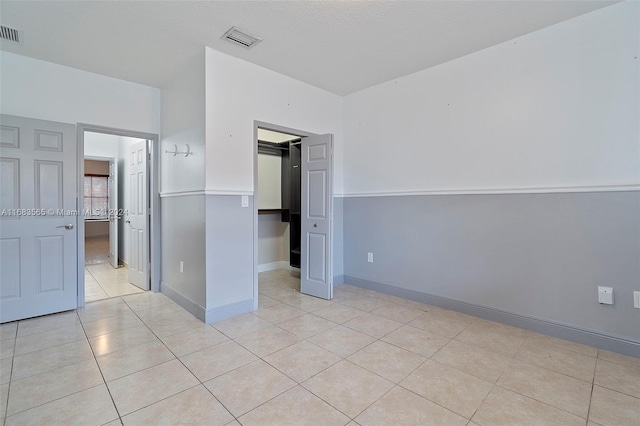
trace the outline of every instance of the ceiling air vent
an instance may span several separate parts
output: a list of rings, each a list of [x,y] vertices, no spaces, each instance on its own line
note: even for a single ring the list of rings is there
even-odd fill
[[[252,35],[236,27],[231,27],[221,38],[243,47],[249,49],[257,44],[262,41],[262,38]]]
[[[4,40],[12,42],[19,44],[22,44],[22,31],[21,31],[2,25],[0,28],[0,40]]]

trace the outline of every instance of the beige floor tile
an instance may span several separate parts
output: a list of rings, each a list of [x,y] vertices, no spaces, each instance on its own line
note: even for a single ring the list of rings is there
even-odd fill
[[[321,318],[312,314],[306,314],[278,324],[279,327],[284,329],[302,339],[306,339],[336,326],[337,324],[323,318]]]
[[[155,321],[145,321],[145,324],[150,328],[152,332],[160,338],[164,338],[181,333],[199,328],[205,325],[201,320],[187,313],[182,313],[175,316]]]
[[[529,332],[529,335],[527,339],[530,342],[536,342],[539,344],[550,346],[554,346],[571,351],[583,354],[588,356],[597,357],[598,349],[594,347],[577,343],[562,339],[546,335],[533,332]]]
[[[594,382],[597,385],[638,398],[640,398],[640,368],[636,368],[618,364],[598,359],[596,366],[596,370]]]
[[[17,337],[15,345],[15,355],[20,355],[45,349],[85,339],[84,330],[80,324],[73,325],[32,334],[22,337]]]
[[[410,300],[398,298],[395,298],[395,300],[387,299],[394,303],[402,306],[408,308],[420,310],[424,312],[432,310],[437,308],[434,306]],[[386,298],[381,300],[387,300]]]
[[[135,313],[144,323],[149,324],[177,318],[182,319],[193,318],[193,316],[177,304],[168,304],[163,306],[142,310],[135,311]]]
[[[575,378],[589,382],[593,380],[595,370],[596,358],[591,357],[554,346],[547,346],[538,344],[535,342],[525,342],[521,349],[515,356],[516,359],[558,372]]]
[[[262,360],[258,360],[204,383],[207,388],[236,418],[240,416],[295,386],[295,382]]]
[[[286,303],[297,308],[306,312],[312,312],[317,310],[331,305],[335,303],[335,302],[331,300],[327,300],[316,297],[306,295],[302,295],[302,297],[292,300],[287,301]]]
[[[204,386],[200,385],[184,391],[123,417],[123,425],[171,425],[186,424],[218,426],[223,426],[233,421],[233,417]]]
[[[364,314],[366,312],[346,306],[340,303],[335,303],[327,307],[317,310],[312,313],[317,316],[318,316],[333,322],[341,324],[355,318],[360,315]]]
[[[557,408],[579,416],[586,419],[588,414],[592,384],[536,366],[520,362],[514,361],[505,372],[498,381],[498,385],[518,393],[540,401]]]
[[[7,414],[9,416],[46,403],[75,393],[102,384],[103,380],[95,360],[86,361],[71,365],[12,382],[10,391]]]
[[[87,303],[84,307],[77,310],[77,313],[80,319],[83,323],[95,321],[121,315],[125,313],[132,313],[131,309],[120,299],[110,299]]]
[[[482,320],[478,320],[456,336],[456,340],[474,345],[480,348],[502,354],[511,357],[520,349],[528,336],[528,332],[525,330],[493,322]]]
[[[36,426],[43,425],[101,425],[119,418],[105,384],[100,385],[22,412],[6,419],[6,425],[32,425]]]
[[[354,418],[393,387],[392,383],[348,361],[344,360],[304,382],[302,385],[307,389],[349,417]]]
[[[448,344],[435,354],[432,359],[446,366],[452,367],[474,376],[490,382],[495,383],[508,365],[511,360],[511,358],[501,354],[480,348],[455,340],[451,340]]]
[[[482,426],[512,426],[516,425],[529,426],[550,425],[577,426],[579,425],[584,426],[585,420],[579,417],[510,391],[495,386],[475,414],[472,420],[476,423]]]
[[[300,339],[294,335],[276,326],[272,326],[262,330],[239,337],[235,341],[259,357],[263,357],[282,349],[297,343]]]
[[[135,346],[157,340],[157,337],[145,326],[138,326],[124,330],[98,336],[88,339],[92,347],[96,357],[108,354],[109,353],[131,348]]]
[[[424,314],[424,311],[418,309],[406,307],[393,303],[387,303],[382,306],[371,311],[370,314],[376,315],[399,322],[403,323],[407,323],[411,321]]]
[[[261,294],[259,296],[258,308],[265,308],[271,306],[277,305],[283,303],[279,301],[268,296]]]
[[[60,328],[69,327],[79,324],[79,319],[75,311],[67,311],[69,312],[58,313],[19,321],[18,325],[17,336],[18,338],[42,332],[53,330]]]
[[[376,339],[372,337],[343,326],[337,326],[308,339],[311,342],[342,357],[346,357],[354,353],[375,341]]]
[[[15,339],[17,335],[17,329],[18,321],[4,324],[0,324],[0,341],[8,339]]]
[[[0,360],[2,360],[13,357],[14,356],[15,340],[16,339],[5,339],[0,341]]]
[[[386,342],[410,351],[419,355],[429,358],[448,343],[450,339],[443,336],[410,326],[404,326],[388,334],[381,339]]]
[[[174,302],[162,293],[155,293],[148,291],[147,292],[122,297],[122,299],[134,312],[156,308],[160,308],[168,305],[172,305]]]
[[[451,311],[436,308],[427,312],[414,320],[408,323],[408,325],[433,333],[446,337],[453,338],[469,326],[473,321],[472,317],[471,317]]]
[[[160,341],[156,340],[126,349],[109,353],[105,355],[97,357],[97,360],[105,380],[111,381],[166,362],[176,358]]]
[[[428,360],[420,367],[400,383],[401,386],[442,406],[454,412],[467,418],[471,417],[492,388],[492,384],[465,373],[430,360]]]
[[[394,425],[413,426],[430,425],[437,426],[444,425],[453,426],[458,425],[463,426],[467,424],[468,420],[438,405],[400,387],[395,387],[389,392],[377,401],[355,419],[361,426],[377,426]]]
[[[384,305],[386,303],[379,299],[372,297],[361,295],[356,295],[358,296],[350,297],[338,303],[357,309],[361,311],[369,312]]]
[[[107,383],[110,391],[119,413],[123,416],[192,387],[196,386],[199,382],[179,360],[174,360],[152,367]]]
[[[636,398],[598,386],[594,386],[591,401],[591,407],[589,415],[589,420],[604,426],[637,426],[640,418],[640,399]]]
[[[95,337],[103,334],[107,334],[135,327],[144,325],[140,319],[132,312],[126,312],[119,316],[104,319],[91,322],[87,322],[83,323],[84,329],[88,337]]]
[[[257,359],[257,357],[234,341],[227,341],[206,349],[181,357],[179,358],[187,367],[200,381],[204,382],[247,364]]]
[[[6,411],[7,402],[9,390],[9,384],[2,384],[4,385],[0,385],[0,418],[4,418]]]
[[[611,362],[636,368],[640,368],[640,358],[631,357],[613,352],[607,351],[599,348],[598,353],[598,358]]]
[[[93,359],[93,354],[87,340],[80,340],[78,341],[18,356],[14,357],[12,380],[18,380],[76,363]]]
[[[350,419],[302,387],[297,386],[246,414],[239,419],[243,426],[341,426],[348,423]]]
[[[381,338],[386,335],[402,326],[402,323],[379,316],[366,313],[342,324],[345,326],[376,338]]]
[[[254,314],[265,320],[275,324],[300,316],[305,314],[305,311],[286,304],[280,304],[269,307],[259,309],[255,311],[254,310]]]
[[[264,360],[294,380],[299,383],[315,375],[341,360],[342,358],[307,341],[303,341],[271,354],[263,359]]]
[[[399,383],[421,365],[427,359],[423,357],[385,342],[377,341],[350,356],[348,360],[395,383]]]
[[[270,323],[250,313],[248,313],[211,324],[212,326],[226,335],[230,338],[234,339],[246,334],[248,334],[265,328],[271,326]]]
[[[214,328],[207,325],[202,325],[201,327],[181,333],[166,337],[161,339],[165,345],[178,357],[204,349],[229,340],[229,338]]]

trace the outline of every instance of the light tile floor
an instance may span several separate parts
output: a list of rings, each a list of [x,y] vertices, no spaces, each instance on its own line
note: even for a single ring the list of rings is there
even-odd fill
[[[85,301],[88,302],[126,295],[139,293],[143,290],[129,283],[128,278],[128,269],[125,265],[117,269],[113,268],[110,263],[109,250],[109,241],[108,237],[94,237],[85,239]]]
[[[256,311],[206,326],[161,294],[143,293],[88,303],[84,309],[1,325],[0,414],[7,425],[43,424],[114,425],[198,424],[207,425],[534,425],[640,425],[640,360],[347,285],[336,288],[332,302],[300,295],[298,281],[289,271],[279,270],[260,274],[260,308]]]

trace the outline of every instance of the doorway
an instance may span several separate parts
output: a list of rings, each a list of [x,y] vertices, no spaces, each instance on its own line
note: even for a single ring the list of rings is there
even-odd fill
[[[93,301],[143,292],[148,290],[159,291],[159,231],[158,156],[158,135],[80,124],[78,128],[78,159],[80,183],[78,201],[84,213],[78,227],[78,305]]]
[[[254,171],[254,185],[256,192],[254,228],[254,256],[255,260],[254,297],[257,309],[259,293],[267,295],[271,291],[294,291],[326,299],[333,298],[332,247],[332,158],[333,142],[332,135],[318,135],[274,125],[256,122],[254,129],[255,142]]]

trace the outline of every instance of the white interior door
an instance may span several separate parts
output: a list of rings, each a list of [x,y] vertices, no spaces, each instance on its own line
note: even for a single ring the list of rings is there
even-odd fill
[[[3,213],[0,217],[0,323],[73,309],[77,307],[77,172],[76,129],[73,125],[5,115],[0,115],[0,184],[1,190],[0,209]]]
[[[148,235],[148,224],[147,181],[147,140],[142,141],[131,144],[129,150],[129,189],[130,197],[128,217],[126,223],[130,238],[129,281],[133,284],[145,290],[149,290],[148,267],[149,242]]]
[[[110,159],[109,164],[108,193],[109,201],[109,210],[108,214],[109,222],[109,231],[110,263],[114,268],[118,268],[118,261],[119,257],[118,248],[118,220],[120,216],[118,210],[118,183],[117,164],[116,159]]]
[[[331,134],[306,137],[302,139],[301,218],[301,293],[328,299],[333,298],[332,232],[333,196],[332,192],[333,148],[333,138]]]

